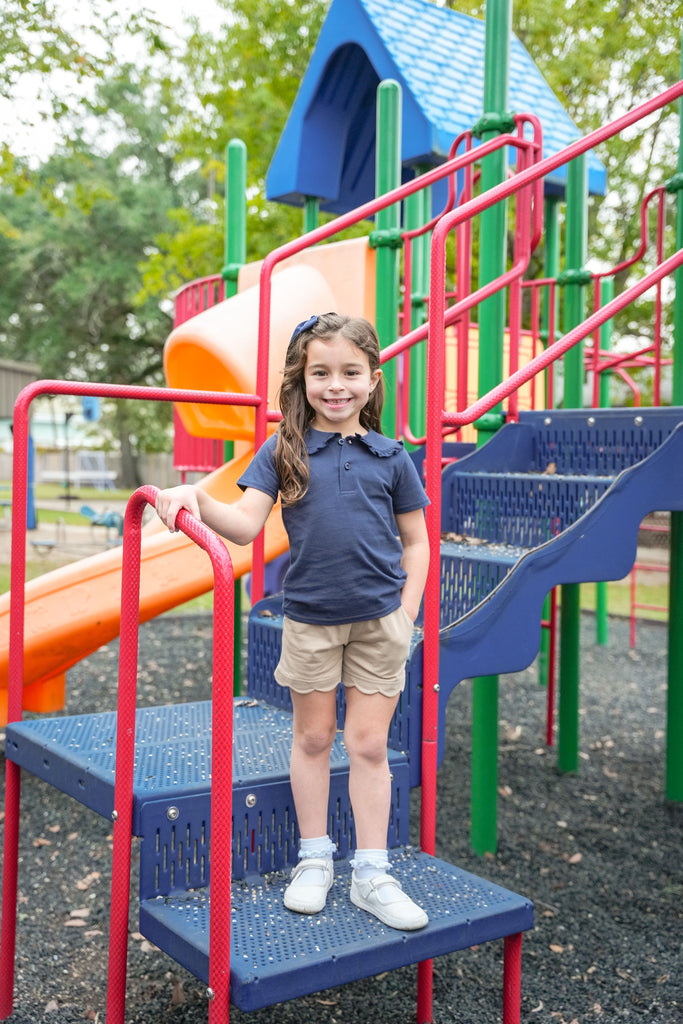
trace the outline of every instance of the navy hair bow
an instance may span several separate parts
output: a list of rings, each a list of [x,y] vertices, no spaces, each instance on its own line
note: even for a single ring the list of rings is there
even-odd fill
[[[316,325],[319,318],[317,315],[313,315],[306,320],[299,323],[295,328],[290,339],[290,345],[302,333],[310,329]]]

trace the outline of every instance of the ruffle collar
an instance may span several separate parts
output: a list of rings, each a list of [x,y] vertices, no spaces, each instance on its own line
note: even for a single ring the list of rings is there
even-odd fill
[[[402,442],[392,438],[386,437],[374,431],[370,431],[366,434],[357,434],[353,436],[374,454],[381,458],[398,454],[403,448]],[[332,441],[340,438],[341,434],[337,432],[331,433],[323,432],[311,427],[308,431],[306,437],[306,447],[309,455],[319,451]]]

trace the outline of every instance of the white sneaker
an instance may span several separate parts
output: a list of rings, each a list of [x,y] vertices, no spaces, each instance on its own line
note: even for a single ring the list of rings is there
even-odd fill
[[[419,930],[428,924],[428,915],[402,891],[400,883],[389,874],[381,874],[365,879],[357,879],[355,870],[352,876],[350,896],[352,903],[358,907],[369,912],[390,927],[400,930]]]
[[[324,909],[327,894],[333,882],[333,860],[323,858],[304,858],[292,869],[291,880],[284,893],[283,901],[286,908],[292,911],[304,914],[318,914]]]

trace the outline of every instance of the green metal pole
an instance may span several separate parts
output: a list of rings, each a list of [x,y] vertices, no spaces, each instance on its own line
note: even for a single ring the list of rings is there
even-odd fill
[[[228,299],[237,293],[239,269],[246,263],[246,163],[247,155],[245,143],[238,139],[231,139],[226,147],[226,184],[224,266],[221,273],[225,283],[225,295]],[[242,580],[236,579],[234,583],[234,658],[233,689],[236,696],[241,693],[242,683],[241,660],[242,638]],[[234,442],[226,441],[224,445],[224,458],[226,462],[234,458]]]
[[[473,679],[472,728],[471,838],[473,850],[480,855],[495,852],[497,839],[498,679],[497,675]],[[488,0],[486,8],[484,85],[484,118],[480,124],[482,142],[500,133],[507,106],[512,5],[511,0]],[[479,340],[478,381],[479,395],[483,395],[503,379],[503,346],[505,322],[505,293],[500,291],[481,304],[479,314]],[[480,220],[479,286],[498,279],[506,270],[506,203],[498,203],[482,213]],[[481,191],[485,192],[505,179],[507,172],[507,151],[503,148],[482,160]],[[503,423],[499,405],[477,423],[479,445],[484,444]]]
[[[396,340],[398,327],[399,285],[399,263],[401,242],[400,221],[400,203],[377,213],[375,230],[370,234],[370,244],[377,249],[376,280],[376,326],[381,349]],[[401,179],[401,141],[402,95],[400,85],[392,80],[385,80],[377,87],[376,154],[375,189],[377,197],[399,186]],[[395,437],[397,430],[396,414],[397,378],[395,360],[383,367],[386,398],[382,418],[382,429],[387,436]]]
[[[306,196],[304,203],[304,216],[303,227],[304,233],[308,233],[318,227],[319,221],[319,201],[317,197],[311,196]]]
[[[603,646],[607,645],[609,632],[608,615],[607,581],[596,581],[596,644]],[[601,408],[608,408],[610,404],[609,384],[610,380],[608,373],[601,373],[599,383],[599,400]],[[610,318],[600,329],[600,346],[602,350],[608,351],[611,345],[613,322]],[[614,296],[614,280],[611,276],[602,280],[601,302],[604,307]]]
[[[671,512],[669,595],[667,720],[666,775],[665,789],[666,799],[674,801],[683,801],[683,702],[683,512]],[[678,268],[675,273],[673,368],[672,404],[683,405],[683,268]],[[679,114],[680,128],[677,173],[673,183],[677,196],[676,246],[683,249],[683,141],[683,102],[679,99]],[[681,73],[683,78],[683,52],[682,48]]]
[[[559,198],[555,196],[545,197],[544,204],[545,244],[544,265],[544,278],[557,278],[559,271],[560,236],[559,227]],[[547,687],[549,679],[550,647],[552,636],[550,629],[542,629],[539,650],[539,684]],[[548,293],[542,312],[542,336],[546,347],[556,339],[549,337],[550,319],[550,311],[549,306],[550,298]],[[549,622],[551,613],[551,597],[547,595],[543,606],[542,621]],[[554,398],[550,391],[550,385],[547,378],[545,400],[546,408],[553,408]],[[554,292],[555,314],[557,310],[557,294]],[[552,322],[557,324],[556,315]]]
[[[585,154],[570,163],[568,169],[566,221],[566,269],[562,276],[565,286],[565,330],[569,330],[585,320],[586,286],[590,278],[584,267],[587,256],[587,176]],[[583,408],[583,388],[584,380],[583,343],[581,342],[568,351],[564,359],[564,409]]]
[[[221,273],[225,283],[226,298],[236,294],[239,269],[246,263],[246,146],[242,140],[232,138],[226,146],[226,194],[225,215],[224,264]]]
[[[544,274],[546,278],[558,278],[560,266],[560,199],[556,196],[545,197],[544,204],[545,243]],[[554,342],[556,337],[549,337],[550,319],[549,294],[543,309],[542,322],[542,328],[545,347]],[[550,408],[555,405],[555,396],[546,388],[546,406]],[[554,300],[554,313],[555,335],[558,330],[557,312],[558,298],[556,288]]]
[[[579,717],[580,584],[567,584],[561,588],[561,612],[558,763],[561,771],[575,771],[578,767]],[[585,158],[583,155],[568,166],[566,224],[565,331],[583,322],[585,315],[585,290],[587,281],[584,267],[587,254],[587,179]],[[584,371],[583,362],[583,344],[579,343],[565,355],[564,404],[565,409],[582,408]]]
[[[412,275],[410,300],[411,306],[411,315],[410,326],[414,328],[421,325],[426,320],[426,304],[429,274],[430,248],[428,235],[420,235],[412,241]],[[422,343],[410,351],[410,400],[409,404],[410,424],[413,433],[419,437],[423,437],[426,429],[426,345]],[[408,231],[414,230],[426,224],[430,218],[431,189],[427,188],[406,198],[404,205],[405,227]],[[416,176],[423,172],[424,168],[416,168]]]

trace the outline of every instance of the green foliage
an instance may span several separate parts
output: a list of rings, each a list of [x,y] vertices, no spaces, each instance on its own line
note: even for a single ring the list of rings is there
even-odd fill
[[[222,161],[226,146],[232,137],[246,142],[248,157],[248,190],[247,235],[250,259],[259,257],[301,231],[301,211],[265,202],[265,175],[310,58],[328,3],[324,0],[220,0],[226,14],[226,22],[221,31],[197,32],[190,39],[183,59],[184,73],[201,105],[201,116],[191,109],[173,131],[186,156],[198,158],[204,167],[216,158]]]
[[[247,145],[247,259],[256,259],[301,232],[302,211],[265,201],[265,176],[317,38],[329,0],[220,0],[222,22],[202,31],[195,21],[183,53],[171,53],[157,24],[144,12],[129,18],[113,0],[83,0],[87,25],[65,28],[54,5],[43,0],[5,0],[0,48],[0,95],[12,96],[24,71],[38,76],[62,127],[63,142],[37,169],[17,157],[8,144],[0,147],[0,356],[38,361],[43,375],[148,384],[162,382],[162,348],[171,326],[172,292],[192,279],[220,271],[223,263],[224,151],[230,138],[241,138]],[[513,28],[581,130],[587,132],[677,80],[680,68],[680,29],[683,0],[576,0],[513,0]],[[609,199],[591,203],[590,253],[611,266],[628,257],[639,244],[641,196],[675,172],[677,143],[677,112],[671,108],[651,118],[647,125],[599,148],[608,169]],[[167,446],[170,407],[158,407],[152,416],[121,404],[103,420],[132,459],[138,451]],[[618,320],[617,333],[637,346],[646,343],[653,305],[648,298]],[[148,55],[131,66],[118,65],[114,56],[122,40],[143,41]],[[483,18],[485,0],[452,0],[458,10]],[[56,91],[49,73],[56,67],[66,72],[71,84],[65,95]],[[70,100],[80,86],[79,102]],[[368,231],[364,224],[350,234]]]
[[[0,258],[7,271],[0,280],[0,352],[5,358],[35,360],[46,377],[98,380],[129,384],[163,384],[162,351],[172,324],[172,305],[166,288],[162,299],[141,295],[140,265],[156,252],[156,236],[172,235],[176,226],[167,211],[193,206],[203,194],[203,183],[190,166],[178,167],[176,146],[167,139],[166,125],[177,108],[169,80],[155,72],[124,66],[98,85],[95,95],[70,117],[70,139],[35,171],[18,161],[13,162],[30,187],[20,191],[5,183],[0,192],[5,221],[0,240]],[[132,452],[169,446],[170,409],[147,416],[124,409],[113,422],[119,445]]]
[[[209,221],[198,221],[196,213],[180,208],[168,210],[169,230],[158,235],[154,238],[154,250],[139,266],[142,285],[136,296],[136,302],[141,304],[154,297],[163,298],[195,279],[219,273],[223,260],[223,228],[213,219]]]
[[[566,4],[563,0],[513,0],[511,26],[574,121],[584,134],[615,118],[675,83],[679,79],[681,43],[680,28],[683,18],[683,0],[583,0]],[[663,183],[675,172],[678,141],[678,112],[672,105],[650,118],[648,122],[601,145],[596,153],[606,165],[610,193],[609,202],[592,206],[591,253],[614,266],[632,253],[639,242],[639,214],[642,197],[652,188]],[[479,18],[485,18],[485,0],[450,0],[447,5]]]
[[[89,0],[85,3],[64,5],[46,0],[3,0],[0,40],[0,97],[13,99],[19,84],[29,75],[33,85],[38,83],[38,95],[47,116],[58,118],[71,112],[71,96],[80,95],[84,83],[104,77],[115,64],[117,45],[122,38],[141,39],[148,53],[167,52],[167,46],[160,33],[161,25],[144,7],[141,11],[122,10],[116,0]],[[60,73],[59,88],[55,87],[54,71]]]

